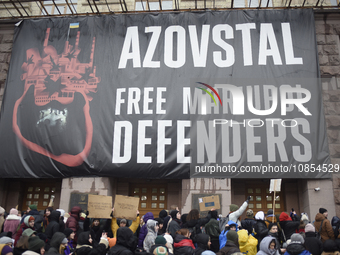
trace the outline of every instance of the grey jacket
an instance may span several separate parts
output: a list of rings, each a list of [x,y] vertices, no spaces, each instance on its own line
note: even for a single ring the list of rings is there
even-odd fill
[[[152,245],[153,246],[155,244],[155,240],[157,236],[156,230],[155,228],[158,223],[157,221],[153,220],[148,220],[147,223],[147,228],[148,232],[144,240],[143,244],[143,248],[144,248],[146,252],[149,252]]]

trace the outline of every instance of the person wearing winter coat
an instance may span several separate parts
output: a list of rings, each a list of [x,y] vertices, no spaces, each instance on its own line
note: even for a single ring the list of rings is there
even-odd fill
[[[317,213],[314,224],[315,230],[316,232],[320,232],[321,237],[321,241],[324,242],[329,239],[335,240],[333,239],[335,239],[333,230],[330,222],[327,218],[328,214],[328,211],[327,210],[323,208],[319,208],[319,213]],[[321,227],[321,232],[320,230]]]
[[[265,219],[265,223],[266,223],[268,229],[270,223],[276,223],[277,221],[275,215],[272,213],[274,213],[272,209],[269,209],[267,212]]]
[[[166,223],[165,220],[166,218],[167,220],[171,217],[168,216],[168,212],[167,211],[163,209],[164,210],[161,210],[159,214],[159,218],[163,220],[163,228],[158,231],[161,231],[161,234],[164,234],[166,231],[168,220]]]
[[[165,232],[164,237],[166,240],[166,246],[168,250],[168,251],[170,254],[174,254],[173,241],[174,243],[172,236],[170,234],[166,233]]]
[[[147,228],[146,224],[148,220],[154,220],[154,216],[152,212],[147,212],[144,216],[143,221],[144,219],[144,225],[141,227],[138,240],[138,246],[139,248],[143,248],[143,243],[148,231]]]
[[[195,243],[195,236],[200,233],[202,233],[200,228],[210,221],[211,217],[211,211],[215,211],[214,210],[213,208],[208,214],[207,217],[201,218],[200,217],[199,211],[196,209],[192,209],[189,213],[186,218],[186,222],[183,222],[183,219],[182,222],[182,228],[188,228],[191,233],[191,238]]]
[[[33,216],[35,221],[34,226],[35,230],[40,233],[41,231],[42,233],[42,228],[41,224],[43,221],[43,214],[42,216],[38,210],[37,211],[37,206],[35,204],[31,204],[28,208],[26,216],[22,217],[21,221],[21,225],[23,223],[25,218],[31,216]]]
[[[65,255],[70,255],[73,251],[74,249],[73,242],[75,234],[73,230],[68,228],[67,227],[64,231],[64,233],[68,241],[66,246],[64,252]]]
[[[108,253],[108,255],[134,255],[135,250],[137,246],[137,241],[133,234],[133,232],[127,227],[119,227],[117,231],[117,238],[116,245],[111,248]]]
[[[127,222],[126,219],[121,219],[118,226],[117,219],[114,217],[112,217],[111,222],[111,228],[113,235],[113,237],[116,237],[117,229],[120,227],[126,227]],[[129,227],[134,234],[137,230],[139,225],[140,219],[139,215],[139,211],[137,209],[137,215],[136,220],[132,221],[132,223]],[[152,214],[152,218],[153,218],[153,214],[151,213]],[[114,207],[112,210],[114,211]],[[147,218],[149,216],[148,214]]]
[[[63,255],[67,244],[67,240],[66,235],[60,232],[56,232],[50,241],[50,248],[46,254],[50,255],[51,254],[58,254]]]
[[[249,234],[252,234],[255,229],[256,224],[256,220],[254,218],[254,214],[252,209],[248,209],[246,212],[246,217],[245,219],[241,221],[241,224],[242,228],[247,230]]]
[[[202,233],[196,235],[196,241],[197,247],[194,254],[196,255],[200,255],[205,251],[210,249],[211,247],[211,245],[210,236],[206,234]]]
[[[20,255],[26,251],[27,249],[28,251],[28,241],[31,236],[36,236],[37,233],[33,230],[29,228],[22,233],[22,234],[14,248],[13,253],[13,255]]]
[[[230,206],[230,211],[227,217],[220,219],[219,225],[220,227],[221,232],[225,229],[225,225],[226,225],[228,221],[233,221],[239,225],[240,227],[241,225],[241,221],[240,223],[239,218],[244,212],[247,209],[248,205],[248,204],[251,198],[252,197],[248,196],[246,201],[240,206],[242,207],[238,207],[238,205],[232,204]]]
[[[45,248],[44,250],[45,244],[45,242],[38,237],[37,236],[33,236],[28,239],[28,250],[21,254],[24,255],[41,255],[45,254]]]
[[[163,247],[168,253],[169,255],[170,253],[166,245],[167,241],[163,236],[159,235],[158,235],[155,240],[155,244],[151,246],[150,251],[149,249],[149,253],[153,254],[158,247]]]
[[[312,224],[308,223],[305,227],[305,246],[306,248],[311,254],[316,255],[321,255],[322,251],[323,251],[323,244],[320,239],[316,237],[315,227]]]
[[[167,232],[170,233],[174,240],[175,239],[176,233],[176,232],[181,229],[181,215],[178,210],[174,210],[170,213],[172,220],[171,218],[171,222],[169,223]]]
[[[261,244],[262,239],[268,235],[268,230],[267,226],[265,222],[265,216],[263,211],[260,211],[256,213],[255,218],[256,222],[255,229],[255,233],[256,231],[255,237],[258,241],[258,249],[259,247],[260,242]]]
[[[44,232],[49,224],[50,220],[51,213],[54,211],[53,208],[54,207],[49,207],[44,210],[43,223],[43,232]]]
[[[311,255],[311,254],[304,246],[304,239],[302,235],[296,233],[291,235],[291,241],[288,245],[285,253],[283,254],[286,255]]]
[[[146,252],[149,252],[152,245],[153,246],[155,244],[155,240],[157,236],[158,228],[159,230],[158,222],[154,220],[148,220],[147,224],[146,222],[148,232],[143,242],[143,247]]]
[[[339,249],[338,248],[334,240],[329,239],[327,240],[323,243],[323,250],[322,255],[340,255]]]
[[[339,239],[340,237],[340,218],[336,216],[334,216],[331,221],[331,223],[333,230],[335,239]]]
[[[10,245],[0,244],[0,254],[3,255],[13,255],[13,250]]]
[[[227,234],[230,230],[234,230],[234,231],[238,232],[238,224],[232,221],[229,221],[226,225],[224,230],[221,233],[219,237],[219,248],[222,249],[225,245],[227,241]]]
[[[190,255],[194,254],[195,250],[195,247],[191,239],[190,238],[190,231],[187,229],[180,229],[175,233],[174,244],[174,255]]]
[[[258,240],[255,238],[250,234],[248,234],[248,231],[244,229],[237,231],[238,236],[239,246],[240,251],[244,254],[251,255],[255,255],[257,254],[257,250]]]
[[[71,209],[70,218],[69,216],[66,222],[65,227],[65,228],[69,228],[73,230],[75,233],[76,234],[74,240],[75,244],[77,244],[77,239],[81,231],[80,227],[79,226],[80,214],[82,210],[81,207],[77,206],[75,206]]]
[[[277,243],[274,237],[268,236],[264,238],[263,238],[260,244],[260,249],[257,255],[279,255],[279,250],[278,252],[279,246],[278,248]]]
[[[283,232],[284,238],[282,239],[286,241],[289,240],[292,234],[296,233],[296,231],[298,228],[300,224],[300,221],[293,221],[292,219],[287,213],[283,212],[280,215],[279,219],[279,223]]]
[[[240,252],[239,245],[238,236],[237,232],[233,230],[229,230],[227,234],[227,241],[224,247],[217,252],[216,255],[230,255],[237,252]]]
[[[48,224],[46,228],[45,229],[45,234],[47,238],[49,244],[52,238],[55,233],[60,231],[60,227],[59,223],[60,215],[61,215],[59,211],[53,211],[49,214],[48,215]]]
[[[33,230],[34,231],[35,231],[34,224],[35,220],[33,216],[27,215],[29,216],[26,216],[23,223],[21,224],[19,229],[18,229],[14,245],[16,245],[23,232],[24,231],[29,228]]]
[[[207,224],[205,224],[205,233],[209,235],[211,243],[210,248],[211,251],[216,252],[219,250],[219,236],[221,232],[219,227],[219,223],[217,220],[218,216],[217,211],[211,211],[210,214],[211,214],[211,218]]]
[[[18,210],[17,210],[14,208],[13,207],[10,211],[10,213],[7,217],[4,223],[3,230],[5,232],[12,232],[12,239],[16,239],[17,229],[20,223],[21,217],[18,216]]]
[[[89,231],[85,232],[83,232],[79,235],[75,253],[78,255],[105,255],[107,249],[109,245],[109,243],[107,239],[106,233],[103,233],[99,243],[99,244],[94,242],[92,238]]]

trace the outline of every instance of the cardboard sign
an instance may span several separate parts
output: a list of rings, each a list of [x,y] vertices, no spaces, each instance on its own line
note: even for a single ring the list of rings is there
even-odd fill
[[[114,205],[114,214],[115,218],[123,218],[131,220],[135,220],[137,215],[136,213],[138,209],[139,202],[139,198],[126,196],[120,195],[116,195]]]
[[[274,191],[279,192],[281,191],[281,183],[282,179],[271,179],[270,182],[270,187],[269,191],[272,192]]]
[[[218,194],[213,196],[198,198],[199,202],[200,211],[208,211],[212,209],[212,208],[219,209],[220,209],[220,203]]]
[[[89,194],[88,197],[88,209],[89,213],[88,217],[91,218],[104,218],[111,219],[110,215],[112,211],[112,197],[110,196],[95,195]]]

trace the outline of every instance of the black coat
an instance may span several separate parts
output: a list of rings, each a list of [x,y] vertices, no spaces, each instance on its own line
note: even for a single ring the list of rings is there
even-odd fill
[[[249,218],[245,218],[245,219],[241,221],[241,224],[242,228],[247,230],[249,235],[253,233],[253,229],[255,229],[256,224],[256,220],[254,219]]]
[[[116,245],[112,247],[109,251],[108,255],[134,255],[134,252],[137,246],[137,240],[132,231],[127,227],[119,227],[117,231],[117,240]]]
[[[48,242],[50,242],[52,238],[55,233],[60,231],[60,227],[59,223],[60,213],[59,211],[52,211],[50,216],[50,220],[49,224],[46,228],[45,230],[45,234],[48,240]]]
[[[305,235],[306,235],[305,239],[305,243],[304,243],[307,250],[314,255],[321,255],[321,254],[323,250],[323,245],[321,241],[316,237],[316,233],[314,232],[306,232]]]
[[[199,234],[196,236],[197,248],[195,250],[195,255],[201,255],[201,253],[209,249],[208,244],[210,237],[209,235],[205,234],[201,233],[203,234]]]
[[[195,249],[190,246],[191,242],[192,243],[191,239],[179,234],[176,234],[175,238],[174,239],[174,255],[192,255],[195,253]]]
[[[93,239],[93,247],[89,242],[89,240],[90,232],[83,232],[79,235],[78,240],[78,244],[76,248],[76,252],[74,252],[78,255],[106,255],[106,249],[107,251],[105,244],[97,244]]]
[[[295,231],[299,228],[300,222],[301,221],[280,221],[279,223],[281,227],[282,230],[284,231],[285,239],[283,237],[283,240],[287,240],[290,239],[291,235],[295,233],[297,232]]]
[[[234,243],[230,241],[227,241],[225,246],[216,253],[216,255],[230,255],[236,252],[240,252],[238,245],[237,245]]]
[[[256,224],[255,229],[256,233],[255,238],[259,239],[258,240],[258,248],[260,243],[261,243],[262,239],[268,235],[268,229],[266,223],[262,220],[256,220]]]

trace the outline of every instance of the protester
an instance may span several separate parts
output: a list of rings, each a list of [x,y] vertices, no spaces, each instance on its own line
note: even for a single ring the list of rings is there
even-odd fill
[[[147,224],[147,228],[148,232],[143,242],[143,247],[146,252],[149,252],[152,245],[153,246],[155,244],[155,240],[157,236],[158,228],[159,230],[158,222],[154,220],[148,220]]]
[[[66,246],[65,249],[65,255],[69,255],[73,252],[75,247],[73,246],[73,242],[75,234],[73,230],[68,228],[67,227],[64,231],[64,233],[68,241]]]
[[[239,247],[240,251],[244,254],[251,255],[255,255],[257,254],[257,250],[258,240],[255,238],[250,234],[248,234],[248,231],[244,229],[237,231],[239,243]]]
[[[44,250],[45,242],[40,239],[40,238],[36,236],[33,236],[28,239],[28,250],[21,254],[24,255],[34,255],[38,254],[43,255],[45,254],[45,248]]]
[[[144,224],[141,228],[140,230],[138,242],[138,246],[139,248],[143,248],[143,243],[148,231],[147,228],[146,224],[148,220],[153,220],[154,218],[154,216],[152,212],[147,212],[144,216],[143,221],[144,219]]]
[[[323,243],[323,250],[322,255],[340,255],[340,254],[339,250],[334,240],[329,239],[327,240]]]
[[[29,228],[34,231],[35,231],[34,225],[35,221],[33,220],[35,220],[33,216],[29,215],[25,217],[24,221],[20,226],[17,232],[17,233],[15,241],[15,246],[17,242],[21,236],[23,232],[24,231]]]
[[[274,237],[268,236],[264,238],[263,238],[260,244],[260,249],[257,255],[279,255],[279,250],[278,252],[279,246],[278,248],[277,243]]]
[[[70,216],[67,220],[66,224],[65,225],[66,228],[69,228],[73,230],[75,234],[75,236],[74,240],[75,244],[77,244],[77,240],[78,236],[79,235],[81,231],[79,225],[80,214],[82,210],[79,206],[75,206],[71,209],[71,213]]]
[[[137,241],[134,237],[133,232],[127,227],[119,227],[117,231],[117,238],[116,245],[111,248],[108,253],[110,255],[117,255],[115,254],[124,255],[134,255],[135,250],[137,246]]]
[[[156,218],[153,220],[157,221],[159,227],[157,235],[162,235],[163,233],[163,228],[164,220],[160,218]]]
[[[231,230],[236,231],[237,233],[238,229],[238,224],[232,221],[229,221],[226,226],[224,230],[221,233],[219,237],[219,245],[220,247],[218,248],[222,249],[225,245],[227,241],[227,233]]]
[[[329,239],[335,240],[334,239],[334,234],[330,221],[327,219],[328,215],[328,211],[324,208],[319,208],[319,213],[316,214],[314,225],[315,227],[315,231],[319,233],[321,237],[321,241],[324,242]]]
[[[46,229],[49,224],[51,219],[50,218],[51,214],[53,211],[53,207],[49,207],[44,210],[43,223],[43,231],[44,233]],[[59,223],[59,219],[58,217],[58,221]],[[59,216],[60,218],[60,213]]]
[[[171,235],[167,233],[164,234],[164,238],[165,238],[167,242],[166,243],[166,247],[168,248],[168,252],[171,254],[174,254],[173,241],[173,239]]]
[[[269,209],[267,212],[266,216],[265,214],[265,222],[267,226],[268,229],[270,223],[275,223],[277,222],[276,218],[272,209]]]
[[[211,247],[211,243],[210,236],[206,234],[202,233],[198,234],[197,234],[195,239],[196,241],[197,247],[194,254],[196,255],[200,255],[205,251],[210,249]]]
[[[41,215],[37,209],[37,205],[33,204],[32,204],[28,207],[26,216],[21,218],[21,223],[23,223],[26,218],[32,216],[34,219],[34,229],[38,232],[42,232],[42,229],[41,224],[43,221],[43,215]]]
[[[0,254],[3,255],[13,255],[12,245],[13,245],[12,239],[10,237],[4,236],[6,237],[1,237],[0,240]]]
[[[195,236],[200,233],[201,233],[201,227],[202,227],[211,220],[211,211],[213,211],[216,209],[210,209],[212,210],[208,213],[207,217],[201,218],[200,217],[199,211],[196,209],[191,209],[186,218],[186,222],[185,224],[182,220],[182,228],[188,228],[191,234],[191,238],[195,243]]]
[[[75,252],[78,255],[105,255],[109,244],[108,242],[106,233],[103,233],[101,238],[99,244],[94,243],[89,231],[80,233],[78,240],[78,241]]]
[[[156,248],[157,249],[158,247],[162,247],[167,250],[165,251],[169,253],[169,252],[166,246],[167,241],[163,236],[159,235],[158,235],[155,240],[154,246],[153,244],[149,250],[149,253],[153,254]]]
[[[125,219],[121,219],[118,226],[117,221],[118,220],[114,217],[112,217],[111,222],[111,228],[113,235],[113,237],[116,237],[117,229],[120,227],[126,227],[127,225],[127,220]],[[133,233],[135,233],[139,225],[140,219],[139,215],[139,211],[137,209],[137,216],[136,218],[129,227]],[[114,212],[114,208],[113,207],[112,212]],[[152,214],[152,218],[153,218],[153,214],[151,213]],[[144,237],[145,239],[145,236]]]
[[[65,234],[60,232],[56,232],[53,236],[50,242],[50,248],[46,254],[65,254],[64,252],[67,244],[68,242]]]
[[[211,251],[216,252],[219,250],[219,236],[221,232],[219,227],[219,223],[217,220],[218,216],[217,211],[213,210],[215,211],[210,211],[211,218],[209,222],[205,225],[205,233],[209,235],[211,243],[210,248]]]
[[[285,253],[283,254],[286,255],[311,255],[311,254],[304,246],[304,240],[303,236],[297,233],[295,233],[291,235],[291,241],[288,245]]]
[[[230,255],[237,252],[240,252],[237,232],[233,230],[229,230],[227,234],[227,241],[225,245],[220,251],[215,254],[219,255]]]
[[[306,248],[311,254],[316,255],[321,255],[321,254],[323,250],[323,245],[321,241],[316,236],[315,228],[312,224],[308,223],[305,227],[305,243],[304,243]]]
[[[170,212],[171,218],[171,222],[169,224],[167,232],[170,233],[174,240],[175,240],[176,232],[181,229],[181,215],[178,210],[174,210]]]
[[[21,217],[18,216],[18,210],[17,210],[14,208],[13,207],[10,211],[10,213],[7,217],[4,223],[3,230],[5,232],[11,232],[12,234],[12,239],[14,239],[15,240],[17,232],[18,227],[20,224]]]
[[[252,209],[248,209],[246,212],[246,218],[240,222],[242,227],[243,228],[247,230],[249,234],[251,234],[255,231],[256,221],[254,218],[254,214]]]
[[[180,229],[175,233],[174,244],[174,253],[175,255],[188,254],[194,254],[195,250],[195,247],[191,239],[190,238],[190,231],[187,229]]]
[[[256,222],[255,229],[255,233],[256,231],[255,237],[258,241],[258,249],[259,247],[260,242],[261,244],[262,239],[268,235],[268,230],[267,226],[265,222],[265,216],[263,211],[260,211],[256,213],[255,218]]]
[[[284,237],[286,237],[283,239],[287,240],[290,239],[292,234],[296,233],[296,231],[298,228],[300,224],[300,222],[298,221],[293,221],[292,219],[287,213],[283,212],[280,215],[279,219],[280,221],[279,223],[282,229]]]
[[[20,255],[26,251],[28,250],[28,242],[29,236],[24,236],[25,231],[22,236],[19,239],[16,245],[13,250],[13,255]]]
[[[59,211],[52,211],[50,214],[50,212],[47,208],[46,212],[49,212],[45,215],[49,215],[45,218],[47,224],[45,230],[45,234],[48,240],[49,243],[50,241],[54,235],[56,233],[60,231],[60,226],[59,222],[60,216],[61,215]]]

